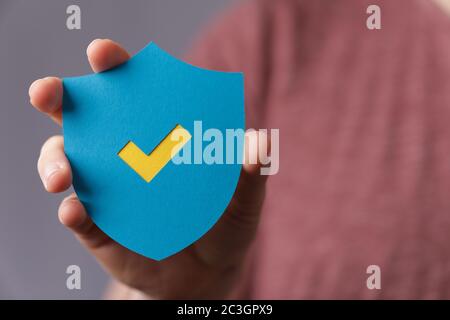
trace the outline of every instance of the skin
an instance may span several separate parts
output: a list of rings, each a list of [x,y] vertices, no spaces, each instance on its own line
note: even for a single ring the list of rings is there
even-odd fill
[[[435,2],[439,8],[442,9],[443,12],[450,16],[450,0],[433,0],[434,4]]]
[[[61,223],[73,232],[82,245],[95,257],[102,266],[116,281],[108,298],[227,298],[236,286],[237,279],[241,272],[246,253],[255,235],[264,198],[266,177],[259,174],[260,165],[244,163],[237,189],[228,207],[219,221],[207,234],[194,244],[177,254],[159,262],[144,257],[129,250],[112,240],[93,223],[75,194],[71,195],[63,200],[58,211],[58,216]],[[70,164],[64,153],[64,141],[62,136],[55,136],[48,139],[42,147],[37,166],[39,174],[48,193],[59,193],[68,189],[72,183],[72,174]],[[63,93],[61,79],[53,76],[34,81],[29,89],[30,103],[39,111],[48,116],[60,126],[62,122],[62,97]],[[129,59],[130,55],[117,43],[106,39],[96,39],[87,47],[87,57],[94,72],[101,72],[114,67]],[[258,150],[249,148],[246,143],[246,155],[256,154]],[[246,132],[246,138],[253,137],[257,136],[257,132]],[[258,146],[267,148],[265,137]]]

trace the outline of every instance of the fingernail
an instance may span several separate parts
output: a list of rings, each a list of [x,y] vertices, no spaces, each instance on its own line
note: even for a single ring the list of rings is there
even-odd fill
[[[41,97],[37,101],[33,101],[33,98],[36,98],[37,88],[44,86],[47,82],[50,86],[55,79],[52,77],[44,77],[46,78],[39,79],[33,82],[30,86],[29,91],[30,103],[40,108],[44,108],[45,112],[52,112],[57,109],[59,105],[59,100],[61,99],[61,95],[60,91],[48,93],[47,96],[42,97],[42,94],[38,95]],[[36,104],[39,103],[39,105]]]
[[[86,50],[86,53],[89,57],[89,52],[93,45],[98,42],[102,40],[103,39],[96,38],[98,39],[96,39],[92,41],[91,42],[88,46]]]
[[[37,84],[40,80],[39,78],[38,80],[32,81],[34,82],[30,85],[28,93],[30,97],[30,102],[31,100],[31,98],[33,94],[33,92]]]
[[[58,171],[62,169],[62,165],[58,163],[50,163],[45,167],[44,172],[44,177],[43,182],[46,189],[47,189],[48,183],[50,180]]]

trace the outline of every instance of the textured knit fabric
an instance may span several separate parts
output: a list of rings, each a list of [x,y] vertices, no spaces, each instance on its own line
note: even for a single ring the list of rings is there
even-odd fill
[[[226,15],[210,28],[196,45],[190,57],[191,62],[207,68],[230,71],[244,71],[246,76],[246,107],[248,128],[280,128],[280,172],[269,178],[267,198],[259,231],[251,256],[251,267],[245,277],[246,298],[450,298],[450,18],[429,0],[338,0],[263,0],[247,2]],[[366,26],[368,4],[380,5],[382,30],[368,30]],[[368,265],[378,265],[381,269],[381,290],[369,290],[366,285]]]

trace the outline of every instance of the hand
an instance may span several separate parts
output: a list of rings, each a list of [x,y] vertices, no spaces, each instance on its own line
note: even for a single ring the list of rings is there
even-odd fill
[[[125,248],[110,238],[97,227],[86,213],[85,209],[75,194],[64,199],[59,208],[58,214],[60,222],[71,230],[82,244],[114,278],[129,288],[137,290],[146,298],[226,298],[234,287],[242,266],[246,252],[256,232],[265,191],[265,177],[260,175],[260,164],[244,164],[236,191],[226,211],[214,227],[203,237],[194,244],[173,256],[159,262],[144,257]],[[38,163],[38,171],[46,190],[51,193],[63,192],[72,185],[72,174],[69,162],[64,153],[63,136],[54,136],[47,140],[42,148]],[[54,76],[34,81],[29,90],[30,102],[35,108],[46,114],[60,126],[62,122],[62,98],[63,92],[62,81]],[[94,72],[100,72],[114,67],[126,61],[131,56],[114,41],[97,39],[90,44],[87,49],[88,60]],[[246,147],[246,154],[256,154],[258,150],[250,150]],[[251,134],[258,136],[256,132],[247,132],[247,137]],[[260,146],[266,146],[263,140]]]

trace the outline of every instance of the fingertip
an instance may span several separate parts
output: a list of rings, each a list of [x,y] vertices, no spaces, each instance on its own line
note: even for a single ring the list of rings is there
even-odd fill
[[[46,141],[43,145],[37,162],[37,167],[39,175],[46,190],[51,193],[55,193],[65,191],[71,186],[72,180],[72,173],[70,164],[64,152],[64,141],[62,136],[53,136]]]
[[[260,169],[266,160],[267,159],[262,159],[262,155],[268,155],[270,152],[270,142],[266,130],[258,130],[250,129],[246,131],[245,136],[243,170],[247,173],[251,175],[255,175],[260,173]]]
[[[86,50],[86,53],[88,57],[89,58],[96,49],[98,43],[104,40],[100,39],[98,39],[98,38],[91,41]]]
[[[60,205],[58,212],[58,216],[60,223],[69,228],[75,228],[80,225],[84,222],[87,216],[86,212],[83,206],[76,196],[73,194],[63,200]]]
[[[28,91],[31,104],[40,111],[46,113],[54,113],[61,107],[62,101],[62,91],[63,93],[62,82],[60,78],[54,77],[47,77],[41,79],[35,80],[30,86]]]
[[[123,63],[128,60],[130,56],[125,49],[117,43],[109,39],[96,39],[88,45],[86,52],[90,64],[94,72],[101,72],[112,68]]]
[[[64,163],[54,163],[49,165],[44,169],[45,171],[43,181],[45,189],[50,193],[57,193],[65,191],[70,187],[72,182],[72,178],[71,169]]]

